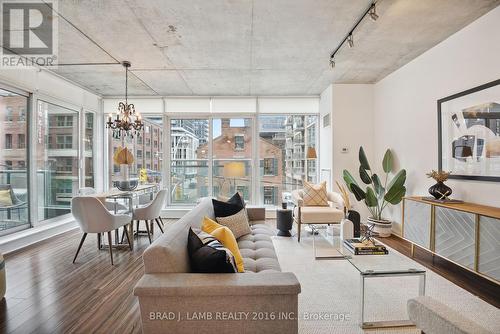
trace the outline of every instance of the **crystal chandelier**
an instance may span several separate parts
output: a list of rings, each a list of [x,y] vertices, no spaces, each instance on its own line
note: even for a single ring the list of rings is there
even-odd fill
[[[132,137],[140,135],[140,131],[144,126],[140,113],[135,111],[135,108],[133,104],[128,104],[128,68],[132,65],[127,60],[121,63],[125,68],[126,75],[125,86],[125,102],[119,102],[117,113],[114,119],[112,113],[109,114],[106,124],[106,128],[111,129],[113,137],[119,139],[119,138],[128,136]]]

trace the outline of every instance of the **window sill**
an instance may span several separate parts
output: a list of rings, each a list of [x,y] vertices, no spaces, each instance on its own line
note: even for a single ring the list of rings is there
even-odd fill
[[[19,250],[52,237],[77,228],[78,226],[71,215],[69,216],[55,221],[31,228],[0,237],[0,252],[5,255]]]

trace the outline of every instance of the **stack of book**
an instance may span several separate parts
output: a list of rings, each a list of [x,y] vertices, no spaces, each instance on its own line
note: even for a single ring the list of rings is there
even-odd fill
[[[388,250],[385,246],[380,244],[376,244],[373,242],[363,243],[358,239],[345,239],[344,242],[344,246],[348,249],[355,255],[384,255],[388,254]]]

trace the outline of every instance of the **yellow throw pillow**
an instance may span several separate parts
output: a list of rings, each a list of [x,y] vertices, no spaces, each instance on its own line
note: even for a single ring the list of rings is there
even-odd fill
[[[211,219],[205,216],[203,220],[202,227],[202,231],[210,234],[222,243],[224,247],[228,249],[232,252],[235,259],[238,272],[244,272],[244,268],[243,259],[240,252],[236,239],[233,234],[229,228],[219,224]]]
[[[328,200],[326,186],[326,180],[317,185],[312,184],[304,180],[304,188],[303,192],[304,192],[303,198],[305,206],[328,206]]]
[[[10,191],[9,189],[5,190],[0,190],[0,207],[3,207],[12,206],[13,204],[11,196]]]

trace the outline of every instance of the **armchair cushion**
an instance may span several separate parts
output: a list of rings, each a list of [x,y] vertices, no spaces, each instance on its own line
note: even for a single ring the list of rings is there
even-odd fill
[[[334,223],[338,223],[344,218],[344,214],[342,210],[332,207],[328,206],[324,207],[311,207],[301,207],[300,213],[300,217],[301,223],[305,224],[309,224]],[[294,210],[294,216],[298,218],[298,209],[297,206]]]
[[[308,182],[304,180],[304,184],[303,199],[305,206],[328,206],[328,197],[326,187],[326,180],[317,185]]]

